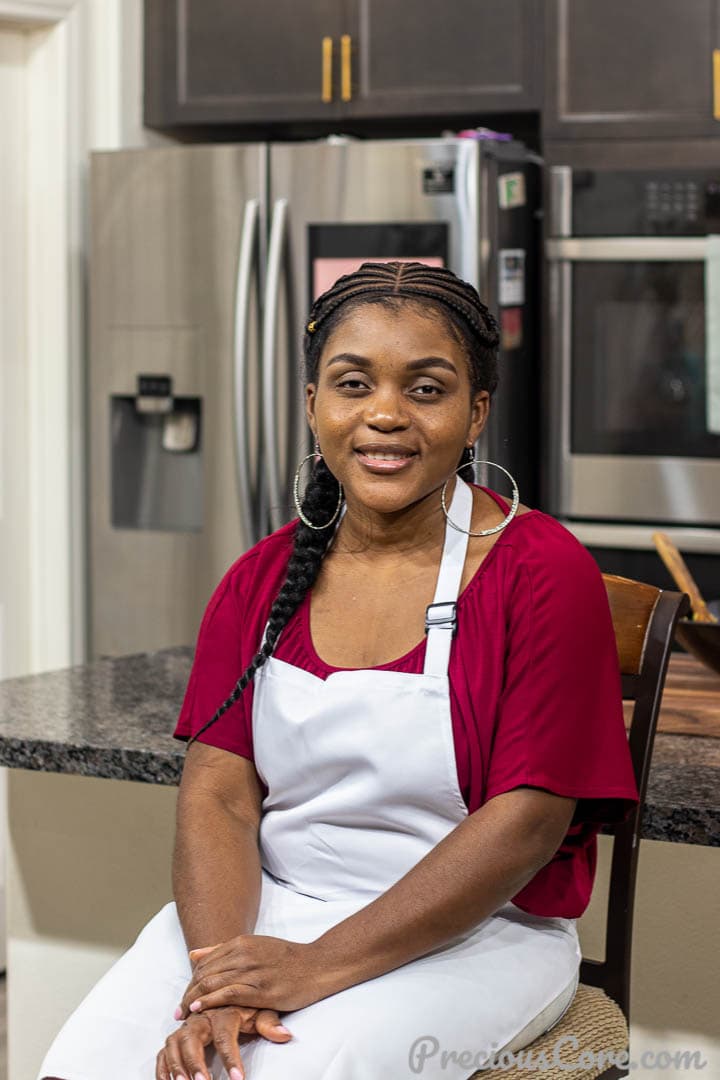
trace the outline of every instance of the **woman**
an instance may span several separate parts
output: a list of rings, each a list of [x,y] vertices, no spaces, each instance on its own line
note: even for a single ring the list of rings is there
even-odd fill
[[[231,567],[207,607],[176,735],[191,740],[179,796],[173,903],[164,908],[71,1018],[46,1058],[41,1075],[63,1080],[205,1078],[376,1080],[380,1076],[466,1077],[503,1048],[520,1049],[559,1020],[575,994],[580,956],[575,923],[591,895],[598,826],[621,817],[637,797],[623,725],[615,641],[601,577],[586,551],[554,520],[472,484],[471,451],[485,424],[496,379],[497,326],[473,289],[446,270],[390,262],[366,265],[340,280],[313,305],[305,336],[307,418],[317,444],[300,518],[259,543]],[[239,681],[217,713],[217,698]]]

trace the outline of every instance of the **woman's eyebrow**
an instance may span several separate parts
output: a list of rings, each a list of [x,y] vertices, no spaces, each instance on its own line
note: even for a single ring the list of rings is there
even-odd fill
[[[372,362],[367,358],[351,353],[342,353],[336,355],[328,361],[327,368],[335,364],[347,362],[363,368],[370,367]]]
[[[445,358],[433,356],[420,358],[410,362],[407,365],[408,370],[419,370],[431,367],[438,367],[443,368],[455,374],[457,373],[457,369],[453,363]]]
[[[405,365],[406,370],[413,371],[426,369],[432,367],[441,367],[457,375],[456,366],[450,361],[445,358],[434,356],[420,358],[410,361]],[[328,362],[327,367],[340,363],[351,363],[358,367],[366,369],[372,367],[372,360],[352,353],[341,353],[331,358]]]

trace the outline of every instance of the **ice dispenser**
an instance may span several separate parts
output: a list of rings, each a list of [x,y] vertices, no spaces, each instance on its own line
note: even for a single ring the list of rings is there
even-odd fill
[[[110,399],[111,415],[111,470],[112,476],[111,519],[114,528],[172,531],[200,531],[203,527],[202,399],[198,397],[173,396],[171,377],[163,375],[139,375],[137,382],[137,392],[135,396],[112,395]]]

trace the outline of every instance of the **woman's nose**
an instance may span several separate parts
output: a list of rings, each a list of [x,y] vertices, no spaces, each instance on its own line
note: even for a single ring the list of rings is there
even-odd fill
[[[379,388],[372,395],[366,399],[367,404],[365,419],[368,426],[384,430],[389,430],[406,426],[408,422],[407,413],[403,396],[400,392],[390,389],[383,390]]]

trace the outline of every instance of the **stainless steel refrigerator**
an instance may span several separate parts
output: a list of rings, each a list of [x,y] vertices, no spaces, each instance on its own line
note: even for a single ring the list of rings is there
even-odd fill
[[[455,139],[360,141],[339,138],[321,142],[191,146],[95,153],[91,165],[89,412],[90,648],[92,656],[122,654],[193,642],[210,593],[232,561],[268,532],[294,517],[290,484],[297,462],[310,448],[304,413],[300,347],[304,320],[312,299],[335,278],[366,259],[418,259],[446,265],[475,285],[502,322],[501,387],[481,452],[516,473],[524,502],[533,502],[536,490],[537,342],[535,264],[538,194],[537,166],[522,144]],[[487,481],[503,490],[495,473]]]

